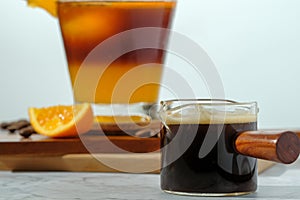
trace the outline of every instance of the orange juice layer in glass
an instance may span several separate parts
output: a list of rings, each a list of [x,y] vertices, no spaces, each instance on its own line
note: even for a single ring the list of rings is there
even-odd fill
[[[108,66],[100,61],[94,62],[87,61],[84,66],[82,64],[91,51],[99,44],[112,36],[125,31],[137,28],[148,27],[152,27],[169,28],[171,23],[173,11],[175,7],[175,2],[169,1],[105,1],[62,2],[58,2],[58,15],[65,47],[71,81],[73,85],[75,102],[89,102],[99,104],[123,104],[143,102],[152,103],[157,101],[158,97],[163,68],[162,65],[164,61],[164,50],[160,49],[146,48],[131,51],[122,55],[116,59]],[[101,75],[93,93],[87,90],[90,86],[91,82],[91,78],[99,69],[104,71]],[[79,68],[85,77],[74,87],[78,74]],[[131,35],[132,40],[123,44],[125,48],[127,44],[135,42],[135,35]],[[161,38],[157,42],[166,44],[167,36]],[[125,84],[117,84],[119,80],[125,77]],[[141,84],[140,79],[146,79],[147,84]],[[147,35],[145,35],[145,40],[147,40]],[[122,44],[117,46],[122,48]],[[116,84],[119,89],[116,90]]]

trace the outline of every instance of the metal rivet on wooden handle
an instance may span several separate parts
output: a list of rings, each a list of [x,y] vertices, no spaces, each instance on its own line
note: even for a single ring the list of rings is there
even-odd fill
[[[238,153],[249,156],[262,159],[278,162],[282,163],[289,164],[293,162],[298,158],[300,151],[300,140],[298,136],[295,132],[289,131],[247,131],[239,134],[235,140],[235,148]]]

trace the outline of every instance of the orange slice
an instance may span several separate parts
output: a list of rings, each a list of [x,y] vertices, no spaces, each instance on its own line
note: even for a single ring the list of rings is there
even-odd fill
[[[82,104],[78,104],[73,106],[64,106],[60,105],[42,108],[34,108],[32,107],[28,109],[29,114],[30,122],[35,131],[38,133],[46,136],[58,138],[59,137],[74,137],[79,135],[88,131],[92,128],[94,118],[92,110],[91,105],[87,103]]]
[[[27,0],[28,5],[32,7],[37,7],[41,8],[45,10],[49,13],[55,17],[57,16],[57,0]]]

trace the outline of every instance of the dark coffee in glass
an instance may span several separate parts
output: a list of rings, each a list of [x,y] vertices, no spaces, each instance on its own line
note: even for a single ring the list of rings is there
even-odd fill
[[[161,189],[170,193],[191,195],[210,196],[227,196],[247,194],[255,191],[257,187],[257,159],[241,155],[236,152],[233,145],[236,135],[240,132],[257,129],[256,110],[256,103],[243,104],[227,101],[209,101],[197,100],[196,102],[189,100],[176,102],[170,101],[162,103],[168,108],[162,108],[161,113],[162,119],[164,126],[161,132],[162,169],[161,170]]]

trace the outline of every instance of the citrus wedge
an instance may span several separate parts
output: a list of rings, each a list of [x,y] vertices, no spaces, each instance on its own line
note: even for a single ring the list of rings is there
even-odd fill
[[[79,104],[72,106],[66,106],[60,105],[48,107],[40,108],[34,108],[32,107],[28,109],[29,116],[30,122],[35,131],[40,134],[51,137],[59,138],[60,137],[75,137],[90,130],[92,127],[94,119],[92,109],[90,104],[85,103],[83,104]]]
[[[37,7],[41,8],[45,10],[53,16],[56,17],[57,15],[57,0],[27,0],[28,5],[32,7]]]

